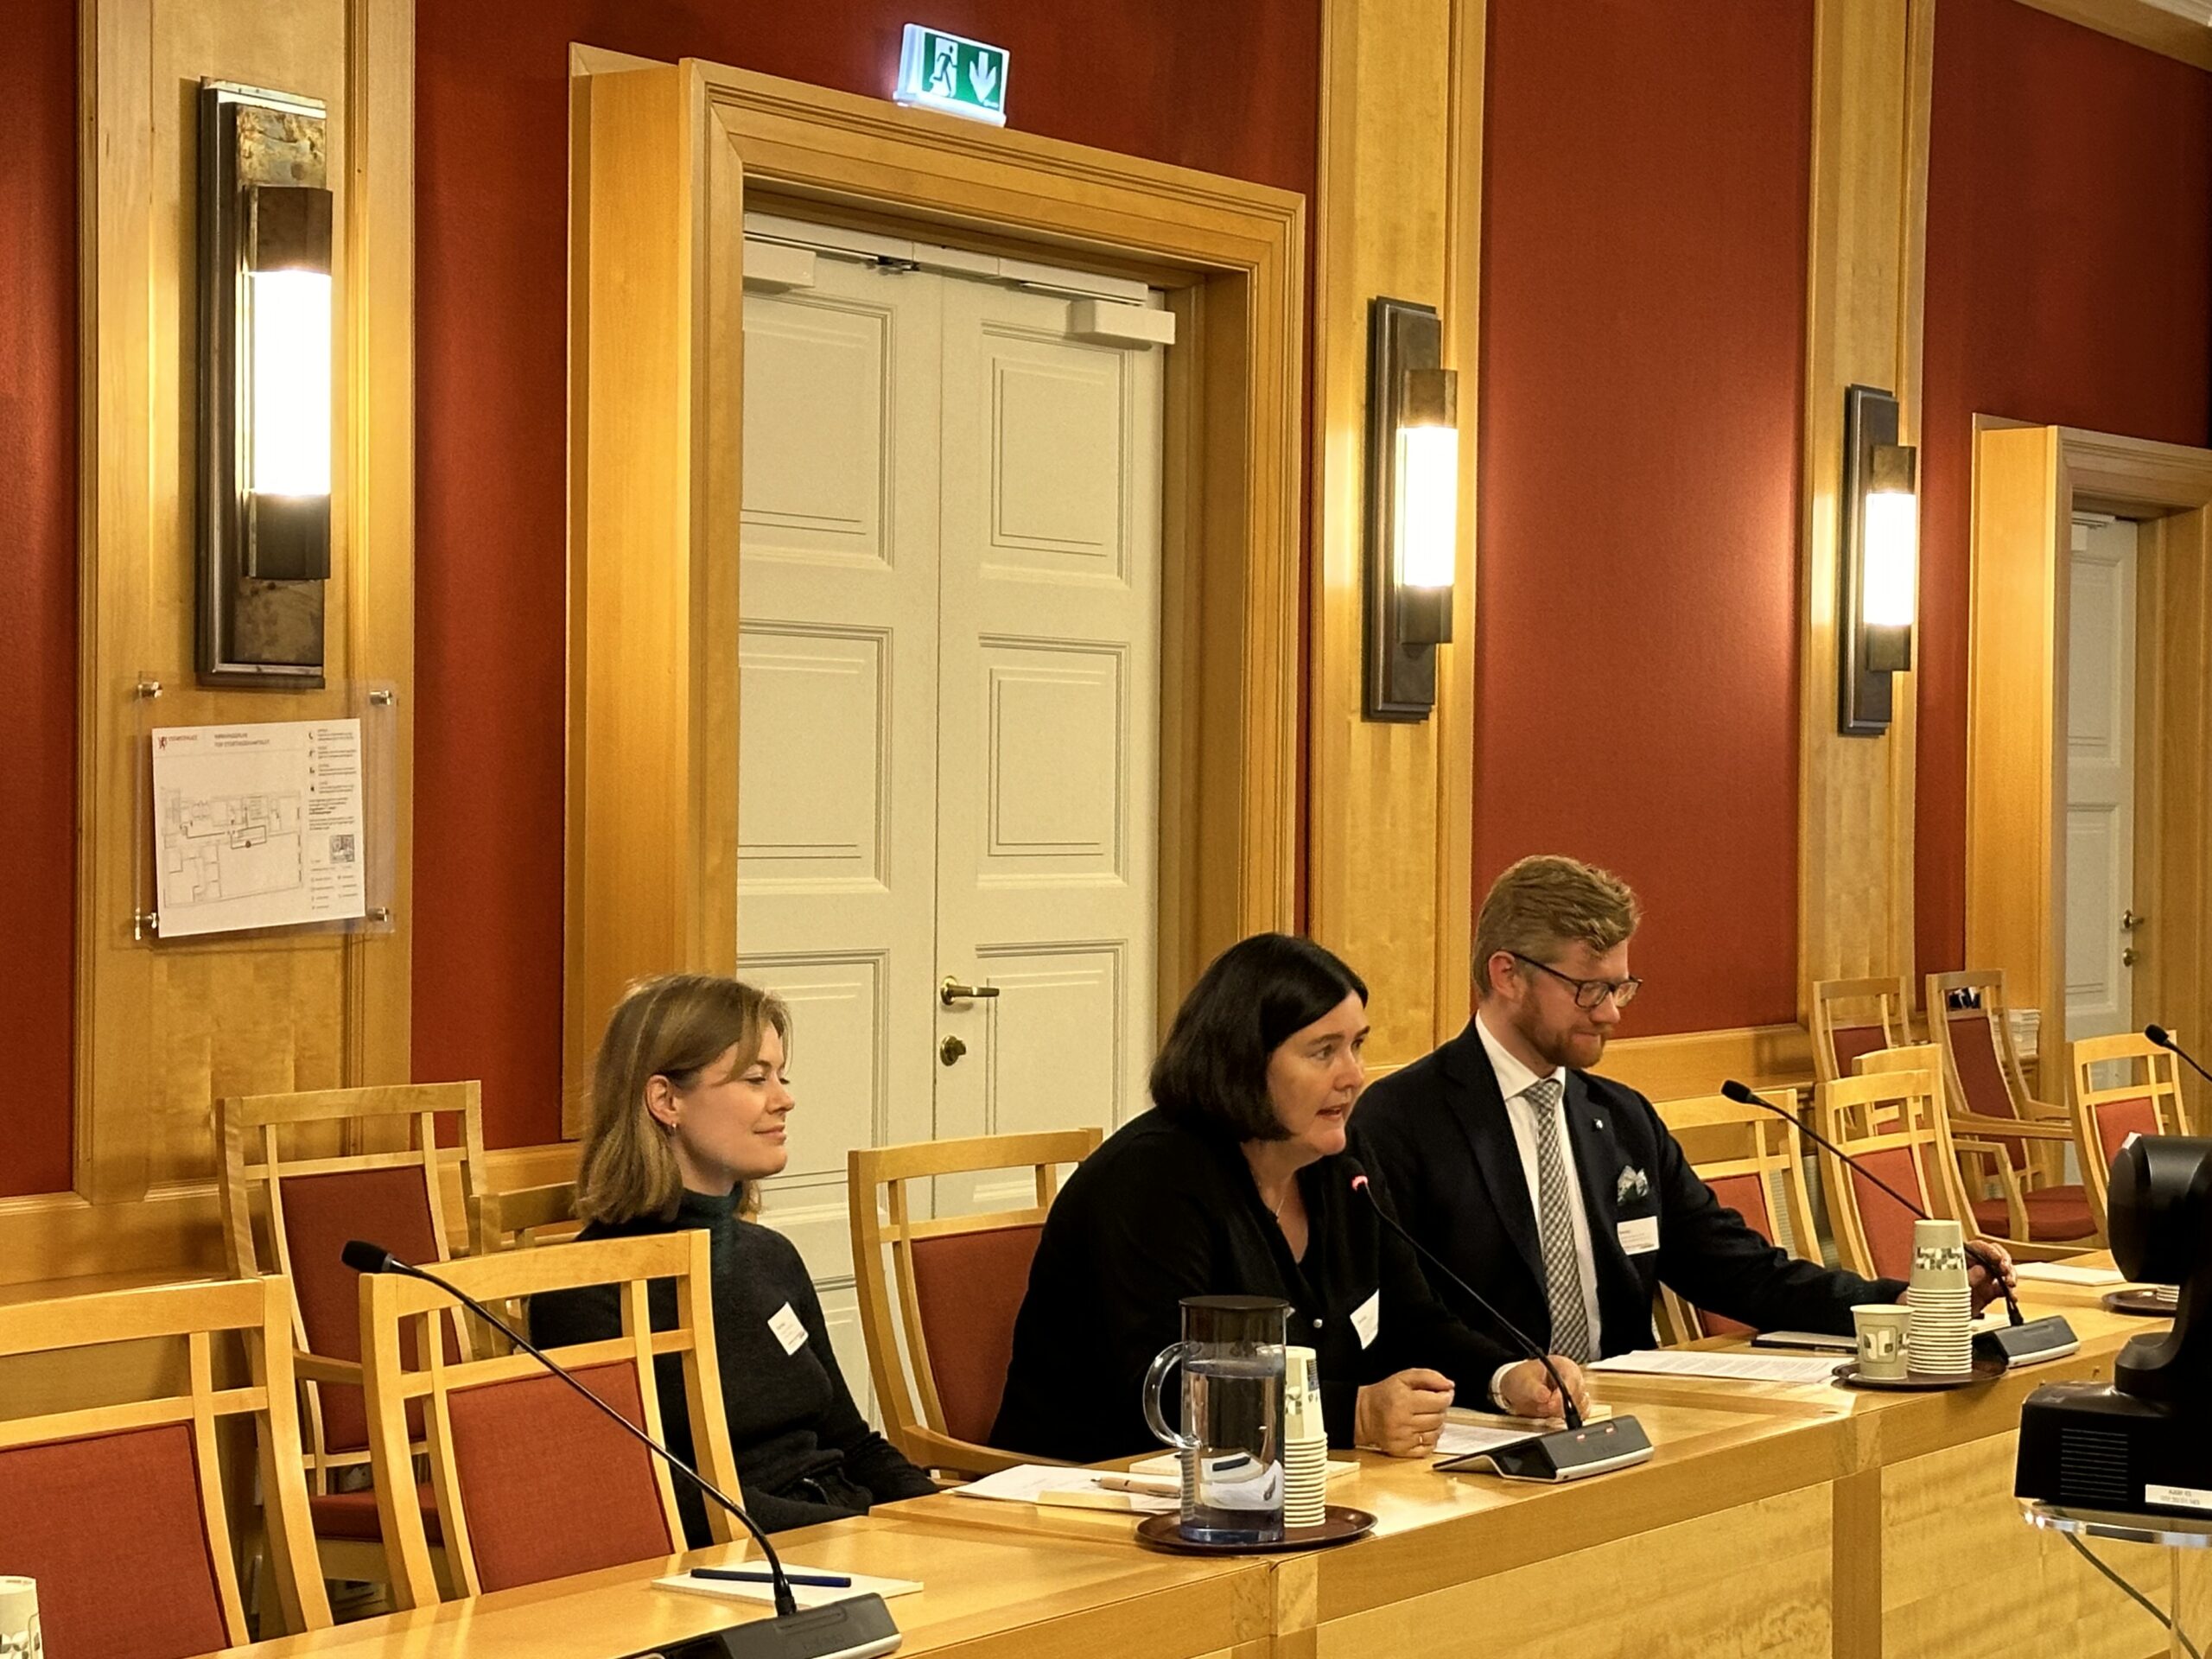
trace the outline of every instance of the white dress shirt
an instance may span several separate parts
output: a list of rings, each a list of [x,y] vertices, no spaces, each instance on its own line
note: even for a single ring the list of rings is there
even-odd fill
[[[1500,1044],[1479,1008],[1475,1015],[1476,1028],[1502,1093],[1530,1199],[1531,1212],[1541,1221],[1542,1205],[1539,1175],[1537,1109],[1527,1096],[1527,1090],[1546,1074],[1560,1084],[1560,1094],[1549,1110],[1554,1132],[1560,1135],[1564,1165],[1570,1176],[1567,1198],[1592,1354],[1603,1353],[1595,1262],[1588,1218],[1575,1157],[1575,1144],[1567,1128],[1564,1103],[1567,1077],[1564,1066],[1541,1075],[1532,1071]],[[1492,1377],[1492,1395],[1497,1400],[1498,1382],[1510,1364]]]

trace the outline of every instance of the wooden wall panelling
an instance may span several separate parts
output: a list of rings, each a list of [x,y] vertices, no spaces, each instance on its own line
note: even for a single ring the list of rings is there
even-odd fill
[[[1370,984],[1371,1053],[1381,1067],[1414,1058],[1462,1025],[1471,1003],[1474,560],[1481,211],[1481,111],[1486,9],[1482,0],[1361,0],[1325,10],[1318,224],[1310,773],[1307,781],[1309,931],[1344,956]],[[1458,370],[1461,453],[1460,550],[1452,643],[1439,651],[1437,710],[1422,723],[1370,722],[1362,716],[1364,660],[1363,590],[1369,302],[1380,295],[1435,305],[1444,319],[1446,362]]]
[[[1165,586],[1197,604],[1163,639],[1162,1001],[1171,1007],[1206,957],[1246,931],[1289,925],[1295,816],[1296,560],[1304,203],[1284,192],[704,63],[630,69],[628,60],[582,53],[571,59],[593,81],[575,99],[572,270],[583,302],[573,315],[571,471],[569,822],[564,1057],[570,1111],[605,1010],[628,977],[685,965],[726,968],[734,956],[735,731],[736,328],[744,195],[944,240],[1128,270],[1168,288],[1183,330],[1167,360]],[[688,815],[671,831],[671,802]]]
[[[2019,0],[2022,3],[2112,37],[2205,70],[2212,70],[2212,32],[2202,23],[2151,0]]]
[[[405,1077],[408,1065],[407,817],[399,814],[397,930],[377,940],[297,934],[148,945],[130,940],[135,873],[147,857],[134,817],[140,715],[130,689],[142,673],[162,681],[161,724],[328,718],[353,712],[353,681],[396,683],[404,730],[411,702],[411,3],[399,0],[334,0],[286,8],[247,1],[100,0],[83,10],[85,374],[85,540],[80,663],[81,766],[76,1192],[105,1205],[210,1175],[208,1114],[214,1094]],[[329,689],[289,694],[200,690],[194,683],[197,81],[206,75],[296,91],[324,100],[340,240],[333,263],[336,334],[334,579],[327,598]],[[351,142],[363,123],[378,130],[364,149]],[[99,1251],[70,1265],[101,1271]]]
[[[1808,1014],[1811,983],[1823,978],[1908,971],[1912,965],[1912,860],[1915,692],[1910,674],[1896,678],[1891,731],[1879,738],[1847,738],[1837,732],[1838,564],[1844,389],[1853,382],[1879,385],[1899,394],[1902,435],[1911,442],[1918,434],[1921,302],[1934,0],[1818,0],[1816,20],[1803,480],[1798,1014]]]
[[[1609,1043],[1598,1072],[1659,1101],[1714,1093],[1725,1079],[1734,1078],[1758,1088],[1809,1085],[1814,1077],[1810,1034],[1803,1025],[1777,1025],[1617,1039]]]

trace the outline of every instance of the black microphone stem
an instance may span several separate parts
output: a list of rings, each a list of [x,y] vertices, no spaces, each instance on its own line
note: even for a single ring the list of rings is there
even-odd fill
[[[1569,1430],[1580,1430],[1585,1425],[1570,1392],[1546,1351],[1500,1313],[1491,1304],[1399,1224],[1381,1204],[1365,1172],[1352,1163],[1356,1174],[1351,1185],[1366,1198],[1376,1215],[1424,1260],[1437,1268],[1522,1346],[1527,1355],[1541,1365],[1560,1394],[1564,1420]]]
[[[1732,1101],[1764,1109],[1795,1125],[1808,1138],[1840,1158],[1854,1173],[1862,1176],[1922,1220],[1930,1220],[1925,1210],[1865,1167],[1853,1156],[1805,1122],[1798,1115],[1769,1102],[1739,1081],[1732,1079],[1724,1083],[1720,1092]],[[1966,1240],[1961,1247],[1969,1258],[1980,1263],[1998,1285],[2008,1311],[2010,1323],[2016,1326],[2025,1323],[2013,1291],[2006,1286],[2001,1268],[1994,1259],[1978,1251],[1974,1240]]]
[[[772,1579],[777,1617],[796,1616],[798,1611],[794,1593],[778,1554],[767,1536],[739,1504],[718,1490],[690,1465],[664,1448],[482,1304],[434,1274],[386,1254],[385,1269],[416,1278],[444,1291],[500,1332],[665,1463],[688,1478],[702,1493],[715,1501],[737,1519],[762,1549]]]
[[[2156,1045],[2179,1057],[2201,1076],[2212,1082],[2212,1073],[2180,1046],[2161,1026],[2152,1025],[2145,1027],[2143,1034]]]

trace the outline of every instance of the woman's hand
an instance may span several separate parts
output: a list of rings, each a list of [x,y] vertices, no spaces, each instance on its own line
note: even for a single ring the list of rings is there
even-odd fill
[[[1531,1359],[1510,1368],[1497,1382],[1497,1391],[1503,1408],[1511,1414],[1540,1419],[1561,1418],[1565,1414],[1560,1395],[1540,1362]],[[1573,1397],[1578,1411],[1586,1411],[1589,1404],[1586,1385],[1578,1365],[1573,1360],[1554,1354],[1550,1362]]]
[[[1433,1450],[1455,1389],[1450,1379],[1433,1370],[1410,1368],[1357,1390],[1355,1417],[1355,1441],[1360,1446],[1374,1447],[1395,1457],[1416,1457]]]

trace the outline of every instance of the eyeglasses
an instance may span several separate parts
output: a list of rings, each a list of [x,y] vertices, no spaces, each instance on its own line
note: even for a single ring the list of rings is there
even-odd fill
[[[1639,992],[1643,982],[1638,977],[1631,976],[1618,980],[1575,978],[1516,951],[1510,953],[1516,960],[1552,976],[1571,988],[1576,1006],[1585,1011],[1594,1011],[1610,995],[1617,1009],[1627,1007]]]

